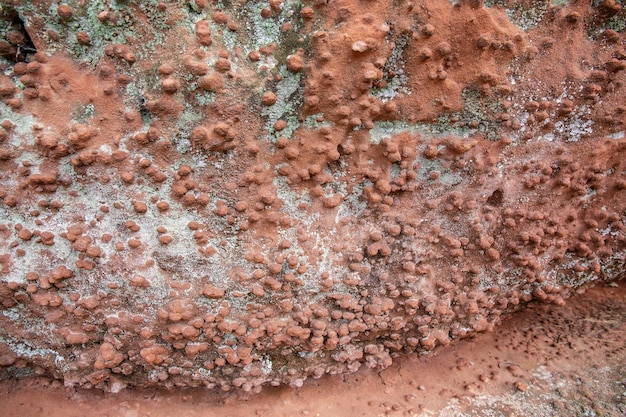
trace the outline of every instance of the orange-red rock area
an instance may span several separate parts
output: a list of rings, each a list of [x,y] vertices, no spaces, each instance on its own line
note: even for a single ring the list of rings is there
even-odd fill
[[[626,313],[626,281],[598,285],[573,297],[563,306],[530,303],[527,308],[510,315],[494,332],[478,334],[426,355],[401,354],[389,368],[376,371],[365,368],[353,373],[306,380],[302,387],[269,387],[253,396],[237,391],[219,394],[201,387],[166,390],[158,388],[135,388],[113,393],[63,386],[61,382],[43,377],[0,381],[0,414],[4,417],[79,417],[86,415],[121,417],[131,415],[154,417],[181,415],[190,417],[309,416],[342,417],[352,415],[367,417],[452,417],[516,415],[542,417],[587,415],[622,416],[626,410],[626,345],[626,323],[622,320]]]
[[[258,392],[264,384],[301,386],[306,378],[355,371],[360,367],[385,368],[400,352],[427,352],[478,332],[493,330],[503,316],[533,300],[563,304],[573,291],[596,281],[623,278],[626,259],[625,12],[617,1],[580,2],[380,1],[93,1],[12,1],[2,2],[0,16],[0,376],[47,375],[64,380],[65,385],[117,390],[127,386],[200,386]]]

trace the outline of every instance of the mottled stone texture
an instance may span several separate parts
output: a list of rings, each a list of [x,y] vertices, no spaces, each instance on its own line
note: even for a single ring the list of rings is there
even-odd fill
[[[385,368],[399,352],[425,353],[458,338],[494,328],[505,314],[534,300],[561,304],[573,291],[594,281],[623,278],[626,253],[626,117],[624,12],[618,2],[499,2],[485,5],[474,1],[227,1],[3,1],[0,18],[0,377],[46,374],[63,379],[67,385],[117,390],[127,385],[204,386],[257,392],[265,383],[301,385],[306,377],[354,371],[362,365]]]

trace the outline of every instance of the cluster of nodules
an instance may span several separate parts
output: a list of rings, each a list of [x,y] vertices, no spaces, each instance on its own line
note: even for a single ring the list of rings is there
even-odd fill
[[[626,53],[616,52],[613,57],[604,64],[605,69],[590,71],[579,91],[572,97],[556,101],[552,100],[529,100],[524,103],[522,111],[527,114],[526,120],[527,130],[520,135],[525,139],[532,139],[537,133],[535,127],[547,132],[554,131],[557,124],[563,125],[563,121],[575,117],[581,119],[580,115],[575,114],[576,109],[581,105],[587,105],[599,103],[604,96],[613,92],[621,83],[620,73],[626,69]],[[626,105],[615,105],[602,114],[594,117],[598,122],[606,124],[616,130],[623,129],[626,112]],[[520,129],[520,121],[512,121],[511,116],[508,111],[501,115],[500,119],[515,129]],[[512,106],[507,101],[504,105],[507,110]]]
[[[226,226],[233,226],[233,230],[244,232],[250,229],[253,224],[260,222],[271,231],[278,227],[291,227],[294,223],[289,215],[281,211],[282,201],[277,197],[276,187],[273,183],[274,176],[272,170],[261,164],[257,164],[250,167],[242,172],[231,181],[222,182],[223,190],[219,199],[210,184],[215,181],[221,181],[225,178],[214,178],[219,174],[192,168],[188,165],[182,165],[173,175],[173,179],[170,185],[171,197],[184,207],[203,209],[211,213]],[[163,200],[156,204],[159,211],[166,212],[169,208],[169,204]],[[199,244],[206,244],[208,236],[202,235],[196,239]],[[206,226],[210,229],[215,226],[208,226],[209,221]],[[211,233],[211,237],[216,237]]]
[[[378,29],[369,28],[374,34],[375,38],[367,38],[367,41],[357,40],[352,45],[352,54],[342,53],[336,56],[331,52],[338,41],[327,31],[317,31],[312,34],[312,44],[314,49],[315,65],[310,65],[309,72],[304,93],[304,101],[303,114],[318,114],[324,109],[332,109],[324,112],[324,118],[345,129],[363,128],[370,129],[374,127],[373,121],[378,120],[393,119],[397,108],[396,104],[392,101],[385,103],[370,95],[371,90],[383,77],[383,69],[387,57],[379,51],[376,56],[372,56],[378,49],[378,45],[384,44],[384,40],[389,31],[389,27],[382,24]],[[348,73],[339,65],[340,59],[345,59],[357,71]]]
[[[369,233],[364,248],[345,259],[352,273],[339,280],[327,272],[320,274],[320,294],[328,293],[320,304],[299,305],[292,291],[303,286],[307,266],[286,240],[279,243],[272,258],[265,250],[250,250],[243,258],[258,267],[249,274],[232,269],[228,277],[242,285],[235,289],[206,277],[195,286],[185,282],[172,290],[188,296],[175,295],[156,315],[158,323],[144,315],[106,321],[107,333],[101,341],[96,335],[101,325],[85,319],[81,325],[63,325],[60,335],[69,346],[100,341],[95,362],[76,365],[82,370],[94,369],[82,382],[95,385],[115,374],[128,375],[143,368],[160,381],[183,381],[228,389],[232,385],[251,391],[266,381],[300,384],[302,376],[356,369],[363,360],[371,366],[388,366],[391,352],[418,349],[431,350],[469,332],[491,329],[506,310],[534,298],[560,304],[571,289],[546,281],[542,261],[546,255],[558,261],[569,252],[586,261],[574,263],[572,273],[601,274],[601,260],[611,256],[614,247],[625,244],[621,216],[604,195],[607,208],[600,202],[591,204],[589,209],[553,210],[550,194],[570,185],[612,191],[620,208],[619,197],[626,187],[624,181],[605,172],[621,172],[624,164],[619,158],[624,146],[616,141],[606,141],[588,156],[593,160],[587,166],[576,162],[563,150],[557,150],[555,162],[532,161],[512,166],[523,175],[525,188],[540,192],[550,185],[549,192],[535,196],[544,209],[500,208],[508,199],[509,188],[497,189],[484,201],[483,218],[471,224],[472,234],[460,235],[433,224],[423,240],[440,251],[427,253],[434,264],[418,263],[408,250],[414,244],[395,250],[404,242],[409,244],[421,226],[417,221],[400,217]],[[104,306],[119,309],[123,300],[104,293],[84,297],[71,289],[78,270],[92,270],[103,259],[103,245],[114,244],[115,251],[123,251],[126,245],[107,232],[96,243],[86,224],[72,224],[58,237],[51,232],[30,230],[18,224],[0,229],[5,238],[51,246],[60,238],[67,240],[77,255],[76,270],[70,265],[26,273],[24,284],[4,283],[3,305],[31,302],[45,309],[46,321],[64,323],[63,316],[87,318]],[[502,253],[518,267],[526,283],[522,287],[478,289],[481,262],[461,267],[446,277],[441,277],[436,262],[444,257],[469,260],[467,255],[482,250],[492,263],[503,261]],[[293,368],[280,375],[267,369],[267,353],[279,351],[283,357],[322,350],[331,352],[332,363],[317,363],[304,370]],[[141,216],[150,210],[146,201],[136,199],[125,206],[116,202],[112,208],[134,214],[123,225],[130,249],[140,248]],[[456,190],[438,201],[426,202],[429,208],[459,216],[477,211],[477,199]],[[259,165],[241,176],[243,181],[258,191],[260,210],[275,203],[274,193],[266,179],[271,176]],[[415,144],[407,146],[414,137],[403,135],[382,142],[382,156],[396,163],[413,159]],[[477,141],[441,138],[445,150],[425,147],[425,158],[441,158],[446,152],[458,156],[477,148]],[[197,188],[192,167],[183,164],[175,173],[171,191],[181,199]],[[200,222],[191,222],[186,226],[207,255],[216,253],[208,244],[214,232]],[[249,202],[239,201],[233,206],[217,201],[214,213],[226,218],[249,209]],[[392,279],[389,274],[371,274],[379,259],[390,259],[387,268],[400,268]],[[151,287],[149,277],[134,273],[127,284],[138,290]],[[32,184],[41,187],[57,183],[56,175],[35,174]],[[159,243],[167,245],[172,239],[166,227],[158,226]],[[415,284],[423,276],[434,285],[430,291],[417,290]],[[169,204],[155,198],[152,202],[160,212],[167,212]],[[140,326],[140,342],[123,336]],[[242,313],[236,300],[254,296]],[[389,193],[389,185],[375,181],[376,190]],[[364,282],[374,276],[381,282],[373,289]],[[505,231],[485,230],[485,225],[501,224]],[[571,188],[579,198],[588,194],[590,190]],[[308,240],[304,229],[297,234],[301,244]],[[197,369],[210,369],[218,376],[208,377]],[[54,202],[42,203],[41,208],[63,207]],[[340,241],[332,249],[338,253],[346,252]],[[114,294],[120,285],[112,282],[106,286]],[[291,227],[277,214],[277,225]],[[500,236],[506,236],[509,242],[493,244]],[[102,206],[99,221],[111,210]],[[193,204],[209,199],[200,193]],[[128,174],[124,181],[135,181]],[[609,226],[611,234],[602,233]],[[343,286],[350,291],[336,291]],[[387,335],[376,341],[376,335]]]
[[[312,52],[305,92],[303,113],[314,114],[323,111],[326,119],[349,130],[356,129],[372,129],[376,120],[397,120],[402,112],[416,120],[430,113],[431,100],[436,99],[447,112],[453,107],[446,102],[457,103],[460,89],[456,82],[448,80],[450,70],[458,73],[460,83],[472,83],[480,86],[483,93],[489,96],[492,88],[502,84],[502,78],[487,69],[473,79],[467,78],[477,70],[465,71],[459,52],[465,45],[465,40],[456,45],[443,33],[448,29],[437,28],[431,23],[416,25],[410,17],[418,13],[408,1],[403,7],[409,8],[405,15],[394,16],[393,24],[371,13],[365,12],[361,15],[347,7],[339,8],[337,19],[342,26],[342,31],[322,30],[311,33]],[[498,35],[489,33],[484,36],[485,49],[506,50],[509,55],[515,51],[524,40],[520,37],[513,40],[500,41]],[[403,108],[407,103],[405,95],[410,90],[422,90],[423,100],[419,96],[411,98],[413,108]],[[388,83],[404,84],[400,91],[390,92],[391,96],[380,95],[381,91],[398,89]],[[349,72],[343,70],[348,65],[354,70]]]
[[[39,225],[43,225],[44,221],[36,218],[44,211],[58,212],[65,204],[59,199],[53,198],[49,196],[60,188],[67,189],[73,182],[72,178],[68,175],[60,175],[57,169],[38,166],[28,160],[24,160],[15,168],[20,175],[15,179],[19,182],[17,187],[12,187],[5,184],[0,185],[0,198],[6,206],[16,209],[26,209],[30,206],[29,215],[35,218],[35,224]],[[29,198],[27,204],[23,198],[31,192],[34,198]]]
[[[76,168],[92,165],[96,162],[106,166],[124,160],[128,154],[120,150],[116,150],[111,153],[101,152],[89,147],[89,143],[95,136],[95,129],[88,125],[79,123],[72,125],[68,134],[63,136],[50,129],[37,125],[33,126],[34,146],[30,146],[24,143],[16,145],[7,138],[12,136],[21,137],[16,131],[15,126],[9,119],[4,119],[1,124],[0,133],[0,142],[5,145],[0,152],[0,163],[7,172],[16,172],[17,187],[10,187],[0,186],[4,203],[11,207],[19,206],[25,196],[29,200],[35,200],[42,195],[42,200],[37,201],[38,207],[59,210],[64,205],[56,200],[51,200],[48,196],[58,191],[60,187],[65,190],[72,196],[76,196],[76,192],[68,190],[74,181],[71,175],[59,173],[59,164],[62,158],[70,156],[69,163]],[[107,176],[103,176],[100,182],[105,183],[111,179]],[[22,154],[33,151],[37,158],[32,153],[25,159]]]
[[[58,176],[56,166],[62,158],[72,155],[69,161],[74,167],[88,166],[97,163],[104,165],[110,165],[125,159],[127,154],[116,147],[109,152],[98,150],[99,144],[96,140],[99,131],[98,126],[87,122],[73,123],[66,127],[66,132],[61,133],[53,128],[36,124],[32,125],[32,132],[18,134],[14,124],[7,118],[2,121],[2,129],[0,129],[0,141],[5,144],[0,151],[0,162],[11,164],[14,159],[22,176],[26,177],[38,192],[53,192],[59,184],[67,185],[71,180],[65,175]],[[55,67],[50,67],[50,58],[44,53],[37,53],[33,62],[18,62],[12,68],[12,77],[0,75],[0,96],[3,102],[16,111],[21,109],[26,101],[39,101],[45,104],[51,104],[58,100],[57,92],[74,82],[69,75]],[[34,170],[33,163],[19,157],[26,151],[34,152],[43,158],[43,163]],[[100,77],[105,82],[104,91],[112,93],[115,89],[110,89],[105,85],[114,72],[113,68],[104,66],[100,71]],[[13,135],[23,140],[16,145],[14,140],[9,143],[8,138]],[[26,135],[33,135],[34,145],[30,145]],[[128,113],[128,122],[134,116]],[[19,88],[15,85],[19,82],[23,87]]]
[[[197,126],[190,132],[186,133],[196,149],[217,152],[232,150],[236,145],[233,141],[238,132],[235,126],[243,112],[238,108],[231,111],[232,117],[225,117],[217,102],[227,98],[221,96],[230,79],[239,76],[235,68],[245,61],[250,65],[272,55],[277,46],[276,44],[265,45],[243,57],[240,48],[230,51],[214,46],[212,29],[221,31],[238,32],[238,24],[225,12],[216,9],[209,17],[196,21],[194,29],[195,45],[192,41],[184,51],[182,60],[166,61],[156,69],[160,91],[150,87],[150,93],[138,98],[137,109],[141,115],[156,118],[152,123],[152,130],[137,136],[136,145],[147,145],[156,141],[166,149],[169,141],[158,140],[172,132],[172,120],[179,116],[183,109],[181,102],[194,103],[200,108],[206,106],[207,114],[214,115],[221,122]],[[58,91],[73,82],[62,74],[52,80],[47,79],[47,74],[39,74],[39,69],[48,59],[44,53],[38,53],[29,64],[21,62],[16,65],[11,77],[0,76],[0,98],[14,109],[22,108],[24,99],[39,99],[50,102],[51,90]],[[136,45],[130,44],[109,44],[104,47],[104,56],[98,64],[97,73],[99,79],[95,84],[96,94],[103,92],[105,96],[112,98],[123,95],[125,89],[132,81],[137,66]],[[63,22],[69,22],[84,14],[84,10],[77,11],[66,4],[60,4],[57,9],[58,16],[53,16]],[[303,69],[302,50],[287,57],[285,64],[290,71],[297,72]],[[120,19],[119,12],[114,10],[104,10],[97,15],[101,23],[115,26]],[[263,19],[273,18],[282,11],[282,1],[271,1],[268,8],[260,12]],[[85,150],[73,163],[81,165],[88,165],[98,158],[95,150]],[[270,106],[277,100],[269,90],[262,98],[263,105]],[[88,33],[80,32],[76,35],[80,44],[88,46],[90,42]],[[204,1],[196,1],[196,10],[206,10],[210,6]],[[88,142],[88,132],[78,132],[79,140]],[[159,2],[158,9],[163,12],[168,8],[167,4]],[[270,66],[259,64],[261,71],[269,72]],[[17,80],[27,88],[20,91],[15,84]],[[139,115],[127,113],[126,117],[136,119]],[[249,151],[258,152],[257,146],[251,145]],[[291,23],[280,29],[286,31],[291,29]],[[282,119],[275,127],[281,130]],[[56,38],[48,32],[47,37]],[[62,146],[58,152],[63,153]]]
[[[50,100],[51,92],[51,87],[42,82],[42,67],[48,62],[48,58],[45,53],[36,53],[33,60],[29,62],[19,62],[12,66],[12,74],[15,80],[19,80],[23,87],[22,89],[18,89],[12,77],[2,74],[0,77],[0,98],[4,104],[15,110],[23,108],[23,100],[30,100],[39,99],[45,102]]]
[[[578,212],[574,210],[567,211],[559,216],[538,210],[527,212],[507,208],[502,213],[504,226],[515,230],[514,238],[508,241],[505,246],[508,260],[521,269],[522,276],[529,283],[537,282],[542,283],[544,279],[542,271],[544,267],[542,257],[547,255],[554,261],[560,261],[566,257],[571,258],[575,254],[576,261],[571,263],[575,272],[599,273],[601,268],[600,263],[612,256],[614,249],[622,246],[624,242],[620,231],[624,229],[619,213],[597,208],[590,210]],[[603,235],[600,230],[608,228],[618,232],[614,239]],[[524,229],[520,228],[520,223],[525,224]]]
[[[120,225],[121,230],[114,234],[107,232],[97,233],[92,230],[110,211],[109,206],[101,206],[100,210],[95,219],[87,223],[74,223],[68,226],[66,231],[56,234],[46,228],[47,222],[41,221],[45,214],[53,214],[64,206],[57,200],[50,201],[42,200],[37,204],[41,210],[37,209],[32,210],[28,213],[34,218],[34,224],[39,227],[31,229],[19,223],[13,224],[9,223],[0,225],[1,230],[8,243],[8,249],[14,249],[16,257],[15,262],[26,262],[19,259],[29,254],[34,255],[47,247],[51,249],[62,239],[67,239],[60,246],[70,245],[72,256],[66,256],[65,261],[68,265],[62,265],[51,271],[37,269],[26,274],[25,279],[30,283],[26,288],[28,293],[33,294],[40,290],[48,290],[53,286],[57,288],[66,288],[63,279],[71,277],[75,271],[85,270],[90,271],[96,268],[102,268],[112,254],[129,249],[138,249],[143,245],[137,233],[141,228],[134,220],[128,220]],[[147,209],[146,204],[140,201],[133,201],[132,205],[136,213],[145,213]],[[160,226],[157,230],[161,243],[166,243],[167,234]],[[114,203],[115,208],[119,209],[124,208],[120,203]]]
[[[82,376],[75,383],[105,387],[104,383],[121,375],[134,375],[137,381],[147,378],[154,382],[165,382],[180,385],[219,387],[228,391],[233,385],[246,391],[255,390],[267,382],[300,385],[305,377],[356,370],[364,362],[373,367],[385,367],[391,363],[390,353],[415,350],[431,350],[471,331],[492,329],[506,308],[530,299],[529,295],[492,286],[486,292],[476,289],[478,270],[460,271],[448,279],[437,279],[432,294],[417,290],[408,282],[398,282],[387,274],[380,274],[380,290],[361,284],[356,276],[345,277],[343,284],[355,290],[345,292],[329,291],[334,284],[331,274],[323,274],[322,293],[328,294],[314,302],[300,303],[291,291],[300,280],[294,276],[307,270],[294,255],[270,264],[261,252],[250,251],[245,258],[260,267],[249,276],[232,271],[233,279],[244,285],[235,290],[205,275],[195,286],[188,282],[171,282],[170,298],[154,313],[146,313],[146,301],[139,298],[135,315],[123,309],[124,297],[117,297],[118,284],[109,281],[106,289],[91,295],[81,295],[71,283],[80,277],[66,266],[26,273],[26,284],[11,283],[2,285],[3,300],[23,303],[42,313],[48,322],[57,324],[59,336],[67,346],[87,346],[93,359],[82,358],[72,363],[71,368]],[[76,251],[92,259],[98,258],[100,251],[81,225],[71,225],[63,235]],[[297,359],[302,352],[314,353],[328,351],[326,360],[320,357],[299,367]],[[136,274],[128,282],[139,291],[150,286],[147,278]],[[561,289],[546,286],[537,291],[536,297],[555,297]],[[403,270],[424,274],[433,273],[406,261]],[[277,262],[285,262],[295,272],[281,274],[282,265]],[[381,242],[379,234],[372,232],[371,241]],[[128,221],[127,228],[137,230],[138,226]],[[285,251],[291,245],[287,242],[279,244]],[[198,224],[188,224],[191,230],[199,230]],[[271,292],[271,304],[262,297]],[[238,299],[247,300],[244,310]],[[390,335],[379,339],[380,333]]]
[[[275,305],[250,303],[244,313],[235,311],[223,288],[207,281],[200,293],[210,301],[210,306],[190,298],[175,297],[156,312],[157,323],[143,315],[108,316],[105,323],[84,319],[98,315],[104,301],[114,308],[119,305],[102,293],[91,297],[82,297],[77,293],[71,292],[67,302],[54,291],[66,287],[66,282],[75,276],[66,267],[59,267],[43,277],[31,272],[26,277],[30,283],[49,286],[48,290],[31,293],[30,298],[38,305],[45,308],[47,321],[54,323],[68,315],[79,318],[82,325],[72,325],[63,320],[60,334],[67,345],[82,345],[94,342],[99,329],[106,328],[106,334],[95,347],[95,362],[81,361],[73,365],[79,370],[90,371],[80,382],[94,385],[111,377],[111,373],[127,375],[143,369],[157,376],[158,381],[172,380],[189,385],[222,386],[226,391],[232,385],[249,390],[268,381],[299,384],[307,374],[320,376],[327,372],[339,372],[346,369],[355,370],[364,359],[371,367],[390,365],[389,350],[402,351],[406,345],[431,349],[438,343],[445,344],[451,342],[448,330],[433,330],[432,326],[440,319],[449,321],[454,314],[450,296],[415,297],[408,288],[400,291],[392,284],[385,285],[390,295],[368,297],[367,290],[361,290],[361,296],[346,294],[330,294],[326,303],[295,304],[289,297],[280,298]],[[332,361],[308,364],[306,370],[296,368],[279,371],[264,364],[271,352],[280,351],[285,357],[296,356],[299,351],[316,352],[321,350],[332,351]],[[456,300],[468,314],[476,317],[474,328],[480,330],[494,324],[478,318],[491,305],[486,294],[475,292]],[[369,340],[368,331],[381,332],[393,331],[393,336],[382,344]],[[7,289],[18,302],[29,302],[18,285],[9,285]],[[418,332],[404,342],[402,332],[416,327]],[[441,282],[439,286],[447,292],[454,288],[454,284]],[[213,371],[215,376],[200,372],[199,367]],[[183,291],[188,289],[188,284],[182,284],[175,289]]]

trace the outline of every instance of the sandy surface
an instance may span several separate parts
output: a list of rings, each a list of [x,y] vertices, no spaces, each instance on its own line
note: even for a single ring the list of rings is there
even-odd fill
[[[326,377],[308,382],[301,388],[270,388],[248,399],[201,390],[162,391],[154,390],[128,390],[113,394],[64,388],[57,383],[45,380],[3,381],[0,385],[0,414],[4,416],[65,416],[196,416],[388,416],[522,416],[623,416],[626,410],[626,281],[617,284],[601,285],[575,297],[563,307],[531,305],[526,311],[515,314],[494,332],[477,335],[473,340],[463,340],[427,356],[407,355],[397,359],[391,367],[381,372],[365,369],[351,375]]]

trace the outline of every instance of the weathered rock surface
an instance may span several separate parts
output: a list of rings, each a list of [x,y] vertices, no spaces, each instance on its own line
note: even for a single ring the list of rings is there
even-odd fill
[[[565,4],[504,2],[487,7],[480,2],[324,1],[217,2],[191,1],[4,2],[0,11],[0,283],[0,375],[51,374],[69,384],[115,390],[127,385],[201,386],[258,391],[264,383],[301,385],[306,377],[389,365],[395,352],[428,351],[475,332],[491,330],[505,314],[534,299],[560,304],[577,288],[599,280],[621,278],[626,260],[626,139],[624,10],[615,2]]]

